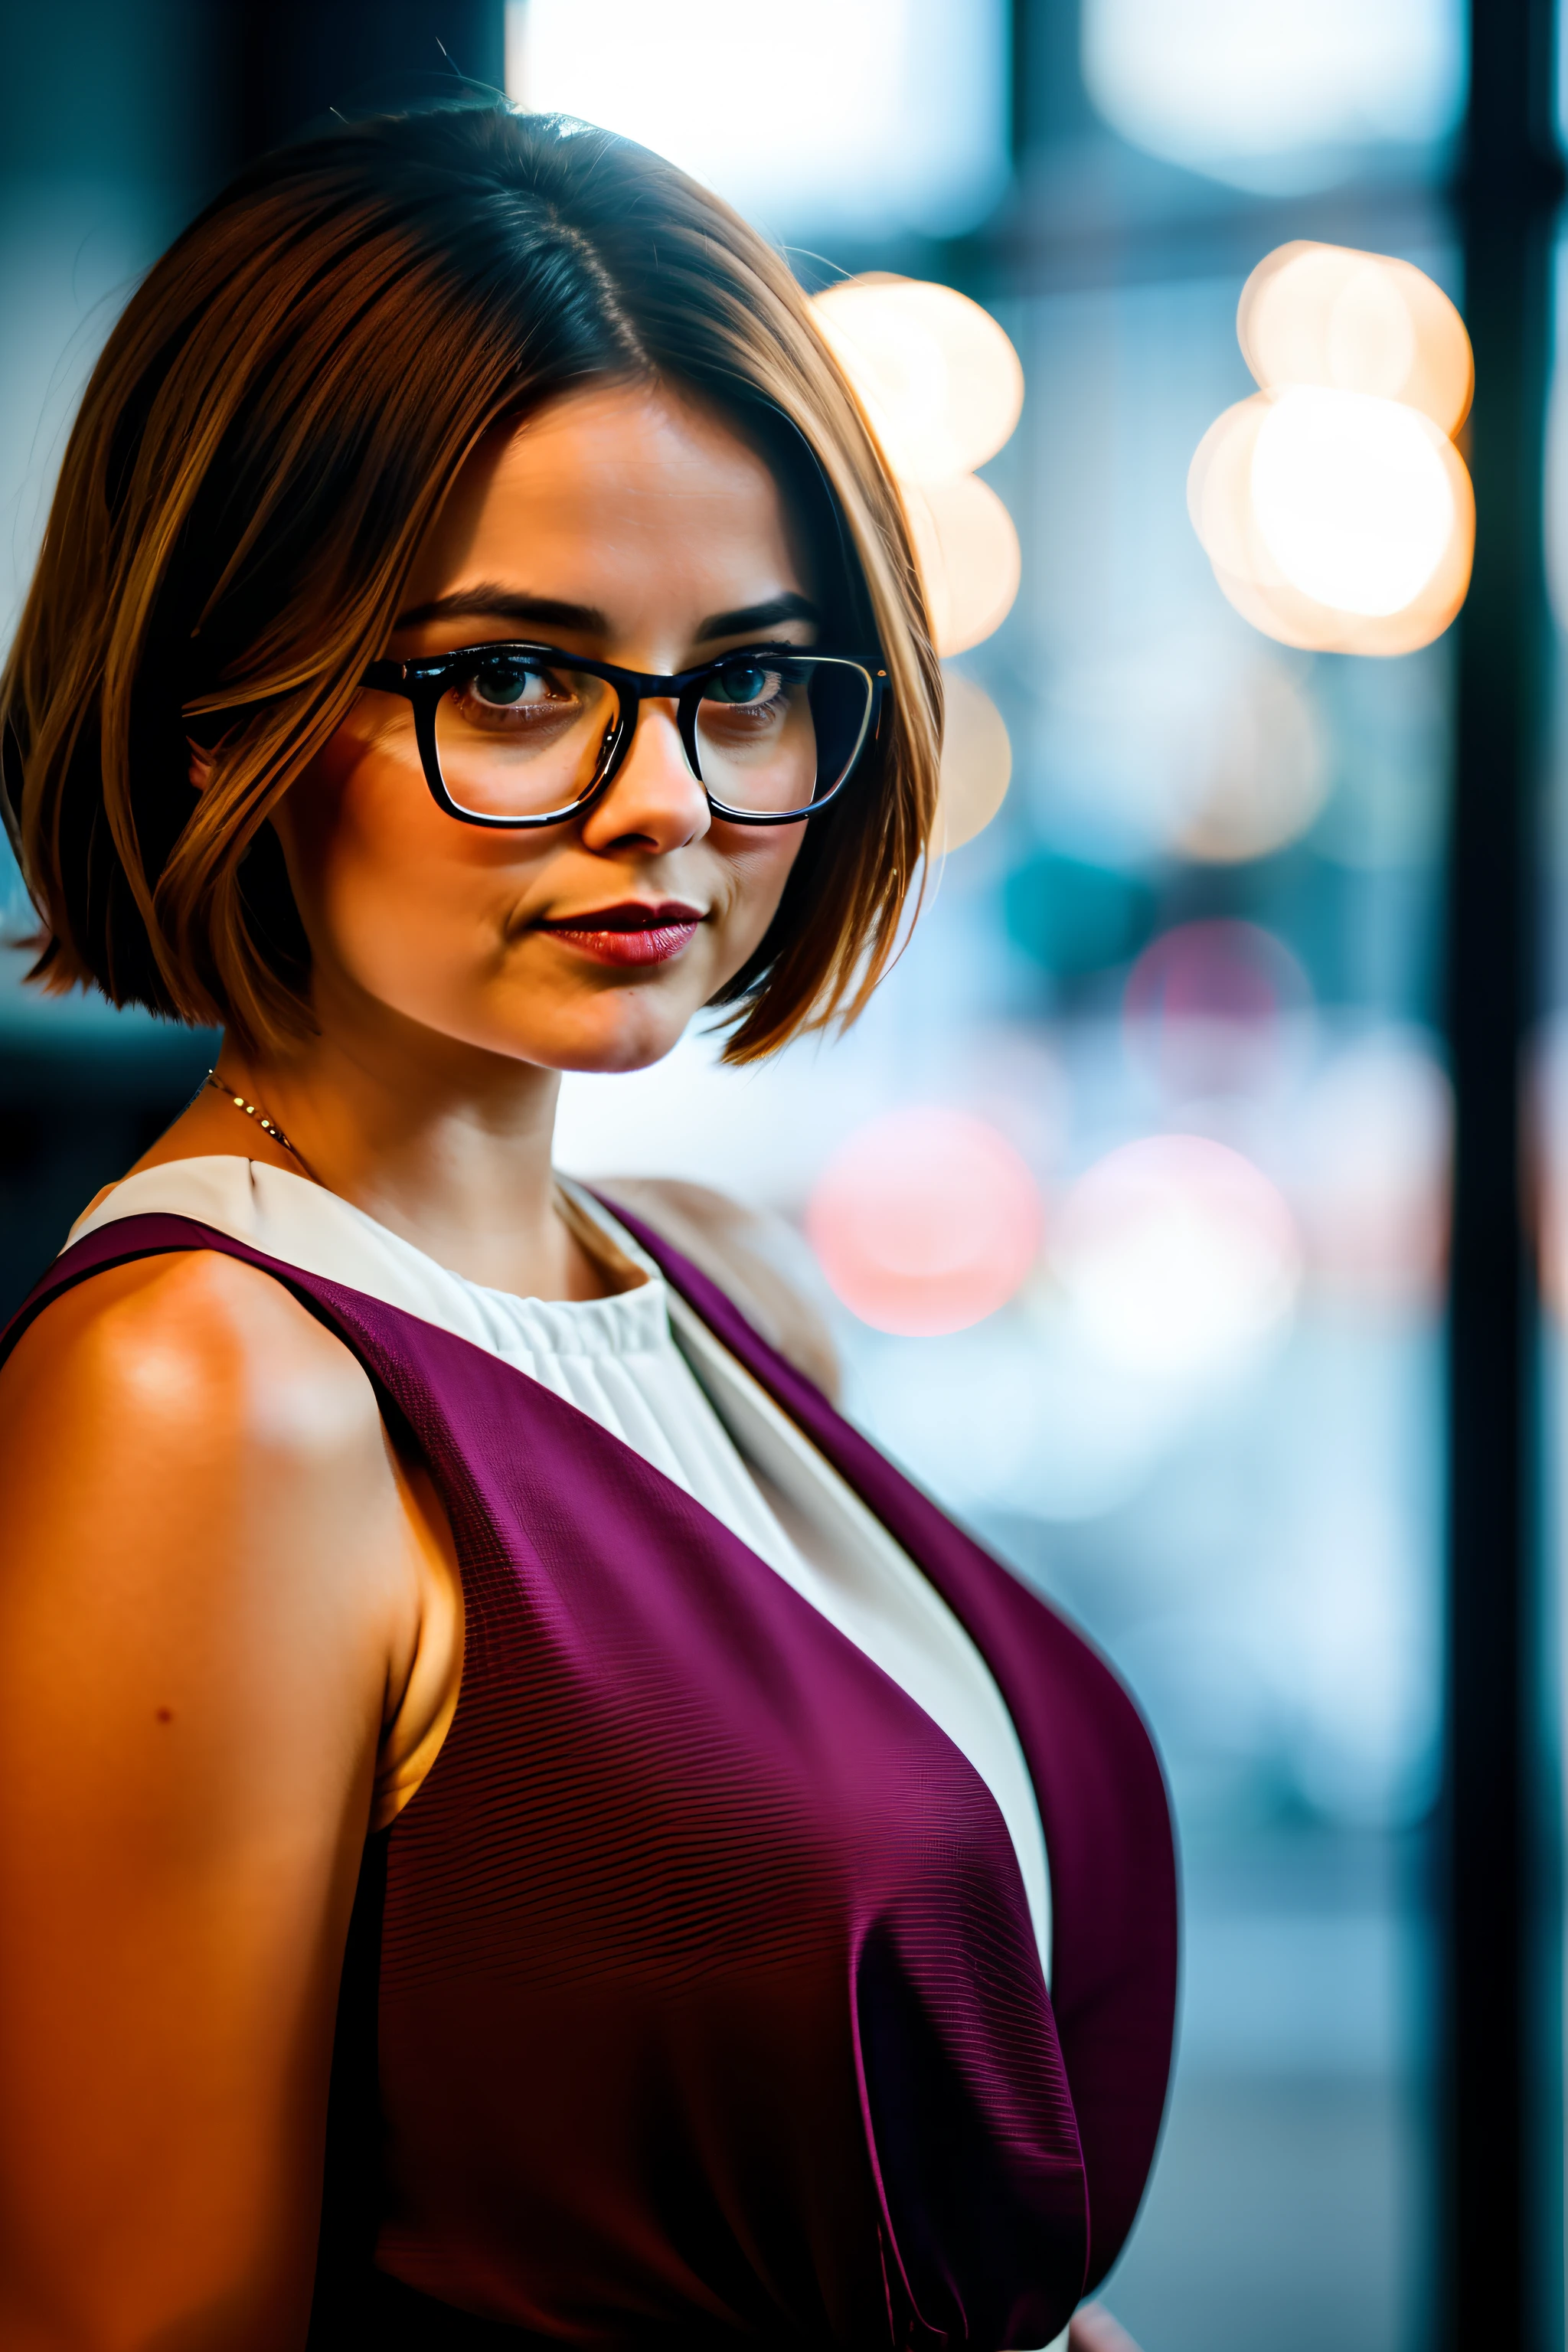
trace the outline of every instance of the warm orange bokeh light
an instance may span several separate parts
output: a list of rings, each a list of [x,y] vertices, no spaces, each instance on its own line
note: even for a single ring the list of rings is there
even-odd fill
[[[848,280],[812,298],[816,320],[866,413],[903,495],[939,653],[946,656],[970,649],[1000,626],[1016,596],[1022,569],[1016,532],[1004,503],[973,471],[1003,446],[1017,423],[1025,390],[1021,364],[1005,331],[980,306],[943,285],[883,276]]]
[[[1196,783],[1169,837],[1184,856],[1206,864],[1239,864],[1269,854],[1300,836],[1313,823],[1328,795],[1328,764],[1322,733],[1313,705],[1284,666],[1259,660],[1245,670],[1216,707],[1194,771]]]
[[[931,282],[876,276],[845,282],[814,298],[816,318],[862,401],[893,470],[902,482],[941,482],[973,471],[997,453],[1016,426],[1024,397],[1023,370],[1005,331],[977,304],[951,288]]]
[[[1457,308],[1426,274],[1398,258],[1298,240],[1275,250],[1253,271],[1243,289],[1238,310],[1238,340],[1252,373],[1263,389],[1304,384],[1374,394],[1422,410],[1446,436],[1457,432],[1468,410],[1473,386],[1473,365],[1468,338]]]
[[[970,650],[995,631],[1014,604],[1021,579],[1021,553],[1016,528],[1005,505],[988,485],[971,474],[948,482],[908,487],[905,502],[939,654],[948,656]]]
[[[1005,725],[991,697],[973,679],[951,673],[945,679],[945,709],[938,818],[932,835],[936,854],[947,854],[973,839],[993,820],[1003,803],[1012,775],[1012,747]]]
[[[1238,314],[1238,338],[1263,390],[1223,414],[1200,444],[1188,476],[1189,513],[1226,598],[1255,625],[1276,639],[1302,647],[1384,656],[1412,651],[1440,635],[1459,610],[1468,585],[1474,542],[1474,498],[1468,472],[1450,438],[1468,408],[1471,381],[1469,344],[1457,310],[1436,287],[1412,265],[1338,248],[1296,244],[1270,256],[1248,278]]]
[[[1474,547],[1474,494],[1459,453],[1420,411],[1369,395],[1299,388],[1255,394],[1223,415],[1201,443],[1189,474],[1189,511],[1224,593],[1243,616],[1278,641],[1310,649],[1388,656],[1415,650],[1440,635],[1458,613],[1468,589]]]

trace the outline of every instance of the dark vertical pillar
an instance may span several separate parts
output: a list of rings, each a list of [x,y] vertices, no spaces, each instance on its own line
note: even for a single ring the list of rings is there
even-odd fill
[[[1539,1604],[1534,1410],[1535,1291],[1521,1214],[1521,1055],[1536,1004],[1534,853],[1543,743],[1547,635],[1542,512],[1552,231],[1561,177],[1553,127],[1552,0],[1471,0],[1471,94],[1461,200],[1466,308],[1478,368],[1470,449],[1479,514],[1474,582],[1459,630],[1456,780],[1447,925],[1447,1013],[1458,1117],[1447,1374],[1450,1442],[1446,1909],[1444,2335],[1447,2344],[1546,2352],[1553,2332],[1546,2202],[1539,2158],[1543,2063],[1551,2047],[1536,1958],[1545,1892],[1539,1837],[1544,1750],[1536,1698]]]
[[[1033,37],[1034,0],[1011,0],[1009,14],[1009,145],[1015,171],[1024,163],[1033,143],[1033,94],[1035,44]]]
[[[34,494],[59,450],[64,419],[54,387],[74,381],[135,270],[147,266],[208,191],[215,165],[209,131],[215,26],[198,0],[69,0],[68,6],[0,0],[0,317],[4,317],[5,368],[0,373],[0,500],[6,554],[25,568],[38,523]],[[39,1000],[18,987],[20,958],[10,958],[0,994],[0,1318],[7,1315],[44,1270],[87,1200],[136,1160],[187,1099],[213,1057],[213,1037]],[[0,846],[0,930],[12,939],[34,928],[5,847]],[[21,594],[21,572],[0,583],[0,603]]]
[[[1016,167],[1020,166],[1040,147],[1069,142],[1095,130],[1098,123],[1084,86],[1080,62],[1081,0],[1010,0],[1011,146]]]

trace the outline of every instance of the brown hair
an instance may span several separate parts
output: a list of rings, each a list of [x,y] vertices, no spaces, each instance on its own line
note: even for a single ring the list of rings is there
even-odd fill
[[[572,385],[608,375],[660,377],[717,404],[766,452],[814,547],[827,628],[881,661],[890,682],[880,734],[852,789],[811,824],[768,938],[722,995],[735,1006],[728,1059],[748,1061],[837,1016],[852,1019],[886,968],[933,819],[940,729],[940,678],[899,497],[865,422],[784,260],[721,201],[646,150],[566,119],[521,116],[494,102],[366,119],[276,152],[233,182],[150,272],[108,340],[70,437],[36,575],[0,691],[7,824],[45,931],[32,976],[55,990],[90,981],[110,998],[197,1024],[222,1020],[260,1045],[309,1026],[309,955],[268,814],[353,706],[364,667],[382,652],[415,550],[458,468],[488,427]],[[198,798],[189,784],[188,734],[214,744],[211,782]]]

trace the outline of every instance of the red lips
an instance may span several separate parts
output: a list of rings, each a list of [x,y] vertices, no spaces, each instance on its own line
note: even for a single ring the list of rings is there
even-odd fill
[[[538,928],[601,962],[626,967],[651,966],[668,961],[686,949],[702,919],[700,910],[677,900],[652,905],[634,901],[585,911],[581,915],[544,921]]]

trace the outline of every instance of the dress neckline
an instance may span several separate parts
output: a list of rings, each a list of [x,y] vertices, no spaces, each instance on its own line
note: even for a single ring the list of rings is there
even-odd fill
[[[127,1216],[158,1213],[191,1216],[305,1271],[335,1281],[479,1341],[492,1352],[511,1353],[520,1339],[533,1351],[558,1354],[622,1355],[672,1348],[668,1286],[656,1262],[597,1200],[572,1180],[556,1173],[557,1202],[563,1220],[608,1275],[631,1276],[626,1286],[590,1300],[548,1299],[501,1290],[462,1275],[345,1198],[291,1171],[238,1155],[203,1154],[159,1163],[110,1186],[71,1227],[65,1246]],[[496,1346],[501,1329],[511,1346]]]

